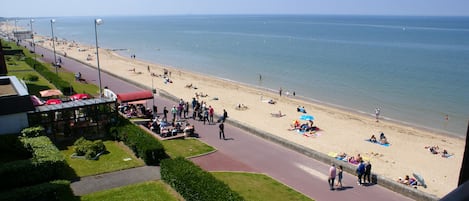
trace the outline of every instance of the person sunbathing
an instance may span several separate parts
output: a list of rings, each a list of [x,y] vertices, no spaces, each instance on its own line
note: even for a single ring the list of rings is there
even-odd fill
[[[386,137],[385,137],[381,139],[380,140],[380,144],[389,144],[389,142],[388,142]]]
[[[278,113],[271,113],[271,116],[274,117],[282,117],[286,115],[282,114],[282,113],[279,109]]]
[[[376,135],[372,135],[370,139],[369,138],[370,142],[376,143],[377,141],[376,137],[374,136]]]
[[[400,176],[397,181],[402,184],[409,185],[410,184],[409,181],[410,180],[409,175],[406,175],[404,179],[403,180]]]

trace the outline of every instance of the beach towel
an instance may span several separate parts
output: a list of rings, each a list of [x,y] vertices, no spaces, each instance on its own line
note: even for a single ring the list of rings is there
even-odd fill
[[[317,137],[321,135],[318,133],[312,133],[314,134],[307,133],[303,133],[303,136],[308,137]]]
[[[364,140],[375,144],[377,144],[383,146],[388,147],[392,144],[389,143],[387,144],[383,144],[378,141],[374,142],[373,143],[370,139],[366,139]]]

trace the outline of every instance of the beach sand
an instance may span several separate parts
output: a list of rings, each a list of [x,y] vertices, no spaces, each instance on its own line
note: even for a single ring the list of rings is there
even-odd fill
[[[424,177],[428,188],[418,187],[423,191],[441,197],[456,188],[458,180],[464,149],[464,139],[437,133],[384,120],[377,122],[373,116],[361,114],[323,104],[306,101],[291,96],[285,97],[273,92],[226,80],[183,70],[120,56],[115,52],[105,49],[99,49],[100,66],[103,70],[142,84],[151,87],[153,78],[147,70],[148,65],[152,74],[162,75],[165,69],[171,72],[172,83],[165,84],[162,77],[153,77],[154,85],[158,90],[163,90],[175,96],[190,102],[197,92],[209,95],[200,99],[215,108],[215,113],[220,115],[225,108],[228,112],[229,118],[234,119],[248,126],[257,128],[284,139],[304,146],[326,154],[333,152],[339,153],[344,152],[350,155],[360,154],[371,161],[373,166],[372,172],[394,180],[416,172]],[[68,57],[72,57],[83,62],[96,67],[96,56],[94,47],[62,40],[56,43],[56,52],[62,55],[66,52]],[[289,131],[290,124],[302,114],[296,111],[297,106],[304,106],[307,112],[315,117],[314,124],[321,129],[316,132],[318,136],[306,137],[295,131]],[[385,133],[391,145],[387,147],[364,141],[373,134],[378,137],[381,132]],[[433,145],[439,146],[440,150],[446,149],[455,155],[449,158],[444,158],[439,155],[433,155],[424,147]],[[52,40],[36,35],[36,41],[45,41],[37,44],[51,49]],[[237,104],[244,104],[248,108],[244,110],[236,110]],[[286,116],[280,117],[274,117],[270,114],[280,111]],[[275,100],[276,104],[265,103],[270,99]],[[344,180],[344,184],[357,182]],[[188,83],[197,88],[187,88]],[[103,80],[103,87],[107,81]],[[136,68],[134,72],[129,70]]]

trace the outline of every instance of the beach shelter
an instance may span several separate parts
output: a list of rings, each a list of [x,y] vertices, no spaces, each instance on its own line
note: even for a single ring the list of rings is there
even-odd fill
[[[117,98],[118,102],[123,103],[131,102],[136,101],[144,100],[149,99],[153,99],[153,95],[152,91],[136,91],[138,92],[123,93],[117,94]]]
[[[78,93],[80,94],[75,94],[70,96],[70,99],[73,100],[89,99],[92,98],[90,95],[82,93]]]
[[[41,97],[44,97],[57,96],[55,95],[59,96],[64,94],[59,90],[55,89],[50,89],[48,90],[44,90],[39,92],[41,95]]]
[[[61,104],[63,102],[59,99],[50,99],[46,101],[46,104],[49,105]]]

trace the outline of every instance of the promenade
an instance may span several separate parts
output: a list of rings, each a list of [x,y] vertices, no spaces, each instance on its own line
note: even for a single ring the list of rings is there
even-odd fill
[[[228,124],[225,125],[225,133],[228,140],[220,140],[218,137],[218,125],[205,125],[201,122],[190,120],[191,123],[195,124],[196,130],[200,136],[200,140],[216,148],[218,152],[204,156],[191,159],[207,171],[244,171],[264,173],[275,179],[315,200],[382,200],[386,201],[399,200],[412,200],[378,185],[362,186],[357,185],[355,176],[348,174],[344,172],[344,190],[330,191],[328,185],[326,176],[329,166],[302,154],[256,136],[246,131]],[[101,72],[101,77],[102,87],[106,86],[110,89],[117,93],[137,91],[143,89],[134,84],[113,76],[105,72]],[[92,83],[98,85],[98,74],[96,69],[85,65],[72,59],[62,57],[63,67],[67,70],[73,72],[80,72],[83,78]],[[156,95],[155,102],[160,113],[164,106],[170,107],[176,103]],[[53,53],[38,46],[36,50],[39,55],[44,54],[43,61],[48,62],[53,61]],[[215,108],[216,113],[220,113],[223,108]],[[151,105],[151,99],[148,104]]]

